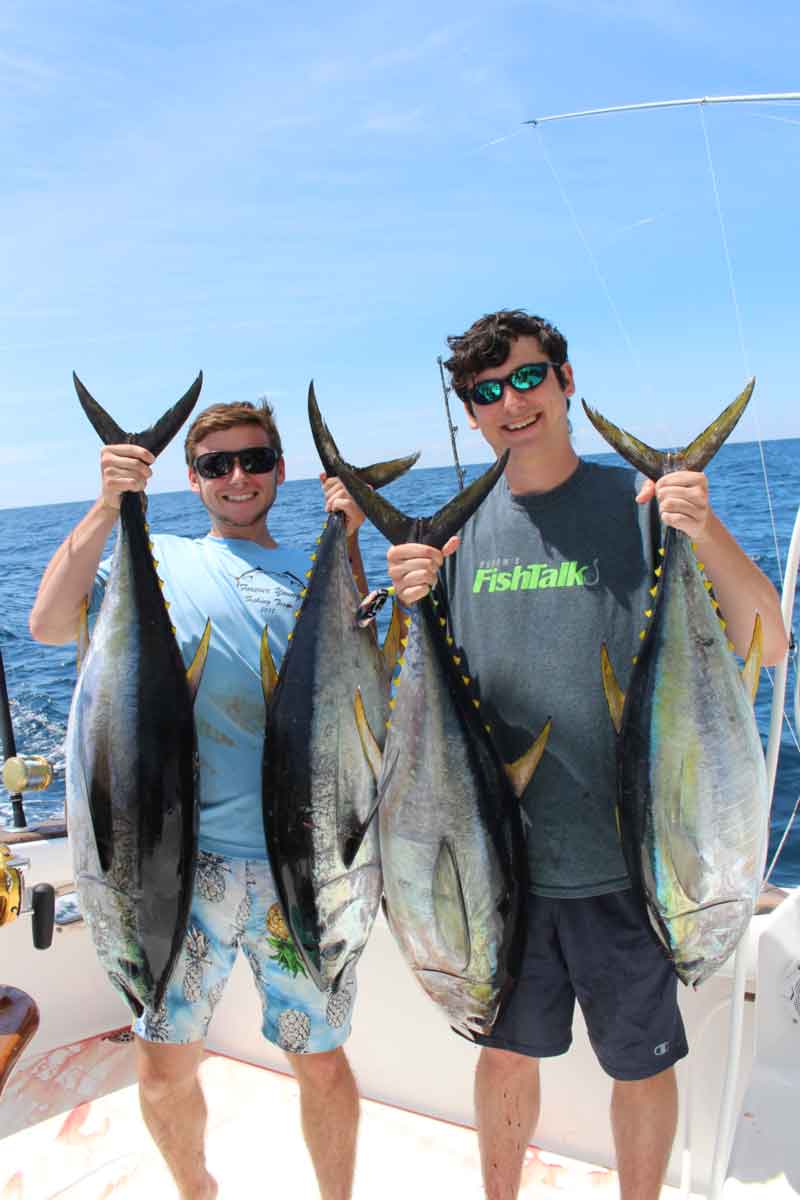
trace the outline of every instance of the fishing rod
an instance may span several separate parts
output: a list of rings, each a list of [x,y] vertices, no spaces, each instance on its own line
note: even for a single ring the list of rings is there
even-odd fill
[[[48,787],[54,778],[51,764],[42,756],[17,754],[3,659],[0,650],[0,733],[3,754],[2,781],[11,799],[13,828],[22,829],[27,827],[22,794],[26,791],[41,791]]]
[[[747,102],[766,103],[789,101],[800,101],[800,92],[787,93],[747,94],[728,96],[710,96],[682,99],[676,99],[629,104],[556,114],[526,120],[523,124],[536,126],[548,122],[622,112],[658,109],[696,105],[743,103]]]
[[[3,754],[4,762],[16,757],[16,747],[2,654],[0,650],[0,732],[2,736]],[[13,817],[13,828],[25,828],[27,824],[21,792],[16,791],[10,795]]]
[[[458,428],[452,421],[449,403],[449,396],[452,389],[445,379],[442,356],[436,356],[439,369],[450,436],[454,462],[458,480],[459,489],[464,490],[464,474],[458,456],[456,440],[456,435]]]

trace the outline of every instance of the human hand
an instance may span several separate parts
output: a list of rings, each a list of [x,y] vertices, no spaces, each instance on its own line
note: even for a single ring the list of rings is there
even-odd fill
[[[445,544],[441,551],[433,546],[409,543],[392,546],[387,553],[388,572],[394,586],[397,599],[406,606],[412,604],[427,595],[435,583],[444,559],[457,550],[460,543],[458,536],[453,536]]]
[[[709,536],[712,513],[708,491],[708,480],[704,473],[685,470],[681,470],[668,473],[655,482],[647,479],[636,498],[638,503],[645,503],[655,497],[658,504],[662,523],[684,532],[695,542],[701,543]]]
[[[324,504],[326,512],[343,512],[345,519],[346,533],[348,537],[353,537],[364,522],[365,518],[364,514],[339,478],[335,476],[328,477],[323,471],[320,475],[324,496]]]
[[[121,502],[121,494],[127,491],[143,493],[152,474],[151,465],[155,460],[154,455],[144,447],[132,444],[104,445],[100,455],[101,471],[101,497],[103,504],[110,508],[119,510]]]

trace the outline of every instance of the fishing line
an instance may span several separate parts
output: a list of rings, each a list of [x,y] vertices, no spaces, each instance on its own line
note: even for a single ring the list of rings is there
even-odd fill
[[[745,377],[749,378],[752,374],[745,344],[742,316],[736,288],[732,261],[722,207],[718,183],[704,111],[704,105],[700,103],[698,108],[705,144],[708,166],[711,180],[724,255],[727,268],[729,285],[736,321]],[[779,577],[783,577],[783,567],[764,451],[760,420],[760,402],[758,398],[753,410],[756,426],[757,439],[764,480]]]
[[[551,173],[557,189],[571,219],[578,237],[588,257],[598,281],[610,307],[630,354],[639,376],[649,383],[647,374],[642,370],[641,361],[612,295],[610,288],[591,247],[561,179],[550,156],[541,128],[535,124],[535,129],[543,156]]]

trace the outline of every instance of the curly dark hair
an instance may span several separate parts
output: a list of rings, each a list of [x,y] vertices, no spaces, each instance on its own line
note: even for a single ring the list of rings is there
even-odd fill
[[[562,390],[567,384],[560,367],[567,362],[567,340],[554,325],[541,317],[530,314],[520,308],[487,314],[475,321],[465,333],[448,337],[447,342],[454,354],[443,364],[451,374],[454,391],[472,412],[471,392],[475,375],[488,368],[502,365],[509,355],[512,341],[523,336],[533,336],[550,361],[556,365],[555,373]]]
[[[186,461],[189,466],[193,464],[197,445],[208,434],[229,429],[237,425],[246,424],[256,425],[265,431],[270,446],[282,456],[281,438],[277,428],[273,409],[266,397],[262,397],[257,406],[247,401],[215,404],[209,407],[199,414],[189,428],[184,443]]]

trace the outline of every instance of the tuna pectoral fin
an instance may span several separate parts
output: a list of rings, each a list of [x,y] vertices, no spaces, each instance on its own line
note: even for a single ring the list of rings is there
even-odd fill
[[[270,651],[268,640],[268,626],[265,626],[262,633],[260,649],[260,673],[265,704],[269,700],[279,676]]]
[[[207,620],[199,645],[192,662],[187,671],[187,677],[192,701],[194,701],[199,688],[207,656],[211,633],[211,621]]]
[[[380,777],[382,762],[382,751],[370,728],[366,713],[360,688],[356,688],[354,700],[354,708],[356,724],[365,757],[376,781]]]
[[[88,623],[88,596],[81,603],[79,614],[78,625],[76,653],[77,663],[77,670],[79,674],[88,651],[90,642]]]
[[[751,396],[756,380],[751,378],[736,399],[681,453],[680,457],[687,470],[700,471],[707,465],[731,433],[744,411]]]
[[[469,963],[471,951],[469,924],[464,897],[464,892],[456,858],[448,840],[442,840],[433,873],[432,885],[434,918],[438,935],[446,948],[455,970],[465,971]]]
[[[625,699],[625,694],[620,687],[611,664],[606,646],[604,642],[601,647],[601,667],[603,686],[612,722],[617,733],[621,732]]]
[[[521,797],[534,773],[543,755],[549,735],[553,719],[549,717],[542,730],[527,752],[511,764],[504,764],[505,771],[517,798]]]
[[[344,830],[340,839],[340,852],[344,868],[349,869],[359,851],[370,824],[378,810],[383,793],[376,790],[373,802],[363,818],[359,814],[351,813],[348,827]],[[357,687],[354,702],[355,719],[364,754],[376,782],[380,776],[382,764],[382,752],[369,726],[360,689]]]
[[[762,625],[760,615],[756,613],[752,638],[742,670],[742,679],[754,704],[758,688],[763,655]]]

